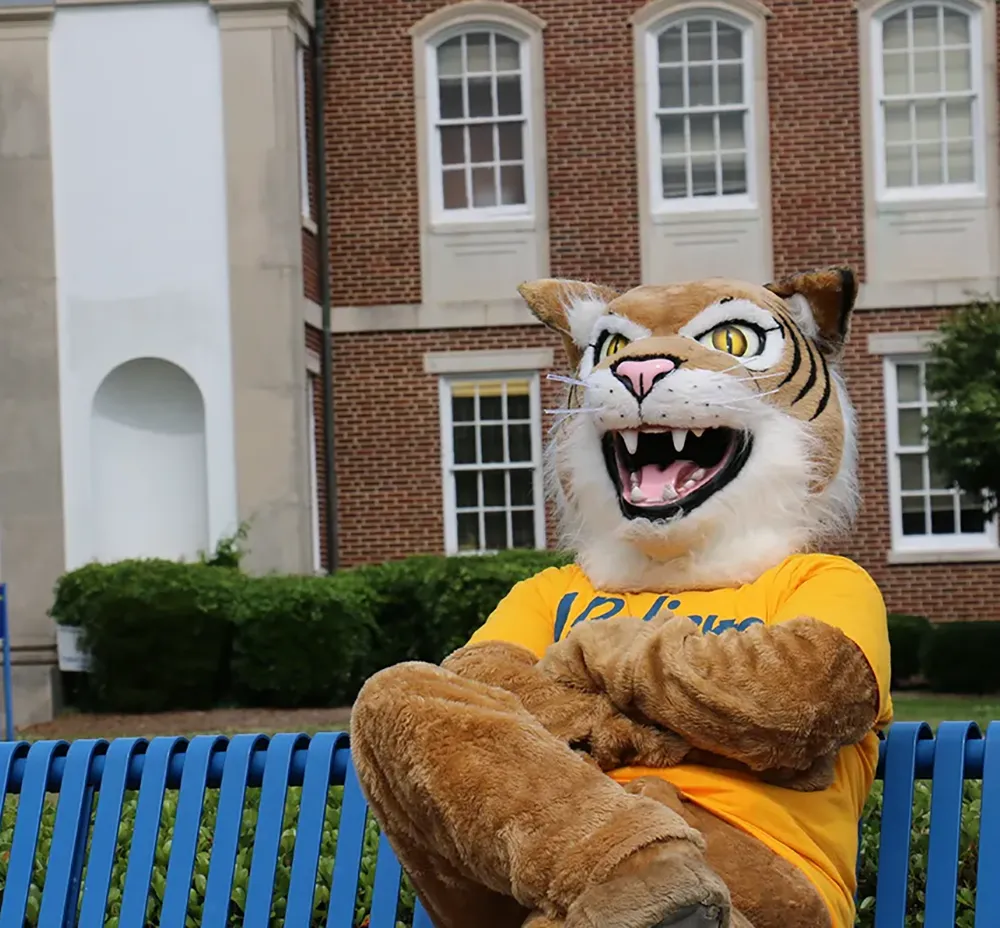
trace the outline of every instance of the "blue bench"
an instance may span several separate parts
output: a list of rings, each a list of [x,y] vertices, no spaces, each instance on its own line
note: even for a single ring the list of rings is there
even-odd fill
[[[0,909],[0,928],[83,926],[184,928],[194,879],[204,900],[202,912],[192,923],[214,928],[237,924],[252,928],[283,924],[270,916],[276,899],[286,928],[352,928],[369,911],[369,928],[396,928],[402,871],[384,837],[376,837],[351,764],[347,736],[339,732],[312,736],[297,735],[134,739],[0,744],[0,788],[6,809],[5,826],[14,821]],[[946,723],[934,738],[926,725],[896,724],[883,744],[879,775],[885,779],[875,923],[878,928],[903,926],[910,859],[910,831],[915,779],[932,779],[932,829],[929,837],[926,928],[954,928],[960,819],[964,780],[983,779],[975,928],[1000,925],[1000,722],[991,726],[985,738],[973,724]],[[333,865],[321,851],[332,786],[343,786]],[[359,901],[365,843],[379,842],[373,892]],[[301,789],[294,833],[286,811],[290,789]],[[39,836],[43,829],[51,849],[47,860],[35,860]],[[214,792],[215,823],[202,821],[208,791]],[[172,830],[168,854],[156,852],[160,829]],[[418,903],[413,928],[434,928]],[[121,890],[111,889],[116,866],[125,873]],[[195,860],[208,854],[207,876],[199,874]],[[275,885],[280,861],[288,876]],[[125,840],[134,807],[133,839]],[[0,842],[0,873],[6,850]]]

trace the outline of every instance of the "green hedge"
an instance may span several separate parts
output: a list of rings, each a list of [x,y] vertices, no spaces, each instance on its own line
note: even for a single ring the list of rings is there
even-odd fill
[[[966,785],[964,822],[961,835],[958,876],[960,882],[955,928],[973,928],[981,784],[973,782]],[[930,806],[929,785],[921,780],[915,789],[909,901],[906,928],[915,928],[923,924],[922,910],[925,894]],[[881,801],[881,790],[878,784],[868,802],[862,834],[858,926],[873,927]],[[320,864],[313,904],[312,928],[325,926],[337,839],[342,788],[332,789],[322,835]],[[299,789],[291,789],[287,799],[275,881],[275,899],[269,923],[275,928],[282,928],[298,814]],[[242,924],[260,790],[248,790],[232,894],[230,925]],[[188,910],[188,926],[198,925],[204,900],[211,844],[211,830],[216,815],[218,792],[207,792]],[[176,807],[176,793],[171,791],[165,798],[146,921],[154,925],[158,923]],[[136,796],[132,793],[126,796],[119,833],[119,852],[113,868],[105,928],[117,928],[124,882],[125,864],[135,818]],[[24,924],[36,927],[55,814],[55,803],[46,802],[36,853],[36,865]],[[360,928],[370,913],[378,839],[378,829],[370,819],[365,837],[360,882],[355,907],[354,928]],[[15,800],[8,800],[0,827],[0,886],[5,880],[13,833]],[[397,917],[397,928],[411,927],[414,896],[408,881],[404,880]]]
[[[83,628],[83,644],[92,655],[92,671],[86,678],[84,709],[115,712],[151,712],[175,709],[204,709],[223,704],[282,707],[350,705],[364,680],[379,669],[409,659],[437,662],[464,643],[515,583],[548,567],[568,563],[569,555],[550,552],[514,551],[483,557],[424,556],[342,571],[331,577],[270,575],[256,578],[209,562],[186,564],[157,560],[131,560],[108,565],[91,564],[67,574],[57,583],[51,615],[59,623]]]
[[[1000,651],[1000,622],[950,622],[935,625],[924,646],[923,671],[930,689],[937,692],[977,694],[995,693],[1000,691],[1000,665],[995,657]]]
[[[892,687],[896,688],[911,682],[922,675],[922,657],[926,646],[926,642],[932,631],[931,623],[925,617],[899,614],[888,614],[888,630],[890,642],[892,667]]]

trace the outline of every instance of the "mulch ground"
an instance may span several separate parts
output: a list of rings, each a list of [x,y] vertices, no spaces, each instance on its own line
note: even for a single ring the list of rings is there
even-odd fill
[[[30,741],[55,739],[70,740],[84,738],[146,737],[174,735],[257,733],[302,732],[309,734],[324,730],[342,730],[349,726],[350,708],[335,709],[270,710],[266,709],[225,709],[128,715],[106,714],[66,713],[49,722],[18,729],[18,737]]]

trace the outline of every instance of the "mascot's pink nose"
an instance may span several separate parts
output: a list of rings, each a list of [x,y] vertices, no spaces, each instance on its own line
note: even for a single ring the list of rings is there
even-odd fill
[[[672,371],[676,369],[677,365],[673,360],[665,357],[657,357],[632,360],[623,360],[614,367],[614,374],[630,391],[640,401],[651,392],[656,383]]]

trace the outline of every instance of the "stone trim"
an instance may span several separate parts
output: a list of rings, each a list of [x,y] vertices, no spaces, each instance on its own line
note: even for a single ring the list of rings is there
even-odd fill
[[[554,348],[537,348],[535,349],[521,349],[427,352],[423,357],[423,371],[429,374],[461,374],[494,373],[525,370],[536,371],[551,368],[554,364]]]

